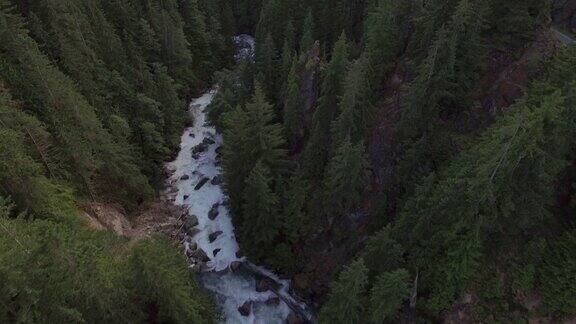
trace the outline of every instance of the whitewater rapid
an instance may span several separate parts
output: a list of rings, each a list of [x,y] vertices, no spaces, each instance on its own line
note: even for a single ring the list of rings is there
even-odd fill
[[[218,150],[222,143],[222,136],[216,132],[215,128],[206,123],[206,110],[218,90],[212,90],[191,102],[190,113],[193,119],[193,126],[185,130],[181,140],[181,149],[175,161],[166,166],[172,172],[169,182],[173,189],[172,199],[176,205],[184,206],[188,211],[188,219],[198,224],[189,230],[182,243],[188,256],[200,250],[204,252],[208,260],[204,262],[195,258],[190,258],[191,266],[200,272],[199,277],[202,286],[212,293],[222,310],[224,323],[251,323],[255,324],[284,323],[291,311],[290,307],[283,301],[288,301],[293,305],[302,305],[293,299],[289,292],[290,281],[280,279],[267,270],[250,264],[244,257],[237,253],[240,249],[234,233],[234,227],[226,203],[226,196],[220,184],[221,172],[217,162]],[[270,291],[256,292],[258,281],[255,274],[260,274],[275,281],[279,286],[277,293]],[[252,302],[249,316],[243,316],[238,309],[247,302]],[[218,215],[212,220],[208,214],[217,205]],[[230,268],[242,263],[246,266],[233,272]],[[205,146],[199,154],[198,146],[205,142]]]

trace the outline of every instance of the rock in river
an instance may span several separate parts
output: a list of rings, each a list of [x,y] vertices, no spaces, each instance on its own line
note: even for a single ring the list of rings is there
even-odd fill
[[[220,205],[219,203],[215,203],[211,208],[208,214],[208,216],[210,220],[215,220],[217,216],[218,218],[219,213],[219,209]]]
[[[209,236],[209,242],[212,243],[221,235],[224,233],[221,231],[217,231],[212,233]]]
[[[209,180],[210,179],[205,177],[201,179],[199,183],[195,186],[194,190],[196,191],[201,189]]]
[[[246,317],[247,317],[251,314],[252,308],[252,301],[248,301],[238,308],[239,313],[243,316]]]

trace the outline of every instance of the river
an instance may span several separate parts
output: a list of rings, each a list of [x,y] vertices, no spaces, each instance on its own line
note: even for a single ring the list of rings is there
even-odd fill
[[[181,139],[181,149],[176,159],[166,166],[173,173],[168,181],[172,189],[172,198],[175,204],[186,207],[188,211],[186,233],[181,243],[190,261],[190,267],[197,271],[201,285],[212,294],[221,309],[224,323],[252,323],[257,324],[284,323],[292,312],[310,321],[312,317],[306,305],[290,294],[290,280],[282,280],[266,269],[252,264],[239,253],[240,249],[234,233],[234,228],[229,211],[226,206],[226,196],[221,186],[221,171],[218,165],[218,151],[222,144],[222,136],[216,132],[215,128],[206,123],[206,110],[218,90],[213,89],[190,103],[189,112],[193,119],[193,125],[186,129]],[[253,56],[253,39],[243,36],[249,49],[240,47],[241,57]],[[262,282],[272,283],[263,288]]]

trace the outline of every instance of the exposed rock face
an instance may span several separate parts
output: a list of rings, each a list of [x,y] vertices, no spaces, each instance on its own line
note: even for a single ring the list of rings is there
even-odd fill
[[[252,311],[252,301],[248,301],[238,308],[238,310],[241,315],[246,317],[250,315]]]
[[[216,255],[222,250],[220,249],[215,249],[213,252],[213,256],[216,257]]]
[[[184,175],[179,179],[184,181],[185,180],[189,180],[190,178],[190,176],[188,175]]]

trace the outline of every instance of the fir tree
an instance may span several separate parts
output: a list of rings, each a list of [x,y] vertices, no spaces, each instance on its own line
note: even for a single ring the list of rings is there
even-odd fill
[[[362,199],[362,194],[369,184],[370,178],[369,162],[365,152],[364,147],[361,143],[356,144],[352,144],[348,136],[342,143],[331,160],[328,166],[324,181],[326,193],[326,209],[332,212],[345,213],[349,211],[360,203]]]
[[[311,48],[315,40],[314,35],[314,18],[311,10],[309,9],[306,16],[302,30],[302,37],[300,43],[300,52],[305,53]]]
[[[271,176],[269,171],[262,162],[258,161],[247,177],[246,182],[246,186],[243,192],[243,211],[244,219],[240,230],[242,234],[242,242],[249,247],[250,251],[258,251],[258,254],[266,253],[266,249],[262,249],[263,246],[268,246],[271,244],[278,233],[280,225],[278,216],[278,198],[271,188]]]
[[[307,216],[305,209],[305,207],[308,197],[308,193],[310,188],[306,181],[303,177],[300,170],[297,170],[288,180],[282,193],[282,198],[281,202],[283,207],[281,215],[282,215],[283,228],[282,232],[287,236],[289,242],[293,244],[297,242],[306,233],[306,229],[310,227],[310,220]]]
[[[284,122],[284,128],[290,143],[293,145],[299,141],[303,136],[304,131],[303,122],[303,103],[301,97],[298,77],[296,71],[298,62],[294,60],[292,67],[288,76],[286,100],[285,102],[283,118]]]
[[[370,318],[372,323],[383,323],[394,320],[403,303],[410,296],[409,273],[403,269],[398,270],[389,272],[385,272],[378,276],[375,283],[370,292]]]
[[[367,273],[368,271],[364,265],[363,261],[360,259],[353,262],[340,273],[337,280],[334,282],[326,303],[321,309],[319,317],[319,323],[362,323],[362,316],[364,301],[363,295],[368,283]]]
[[[343,32],[340,38],[335,46],[332,58],[326,69],[322,82],[321,93],[317,109],[314,114],[312,135],[305,149],[303,160],[305,170],[308,174],[317,176],[322,174],[328,158],[325,147],[330,147],[329,137],[331,123],[338,114],[338,102],[341,95],[344,82],[344,77],[348,62],[348,49],[346,37]]]

